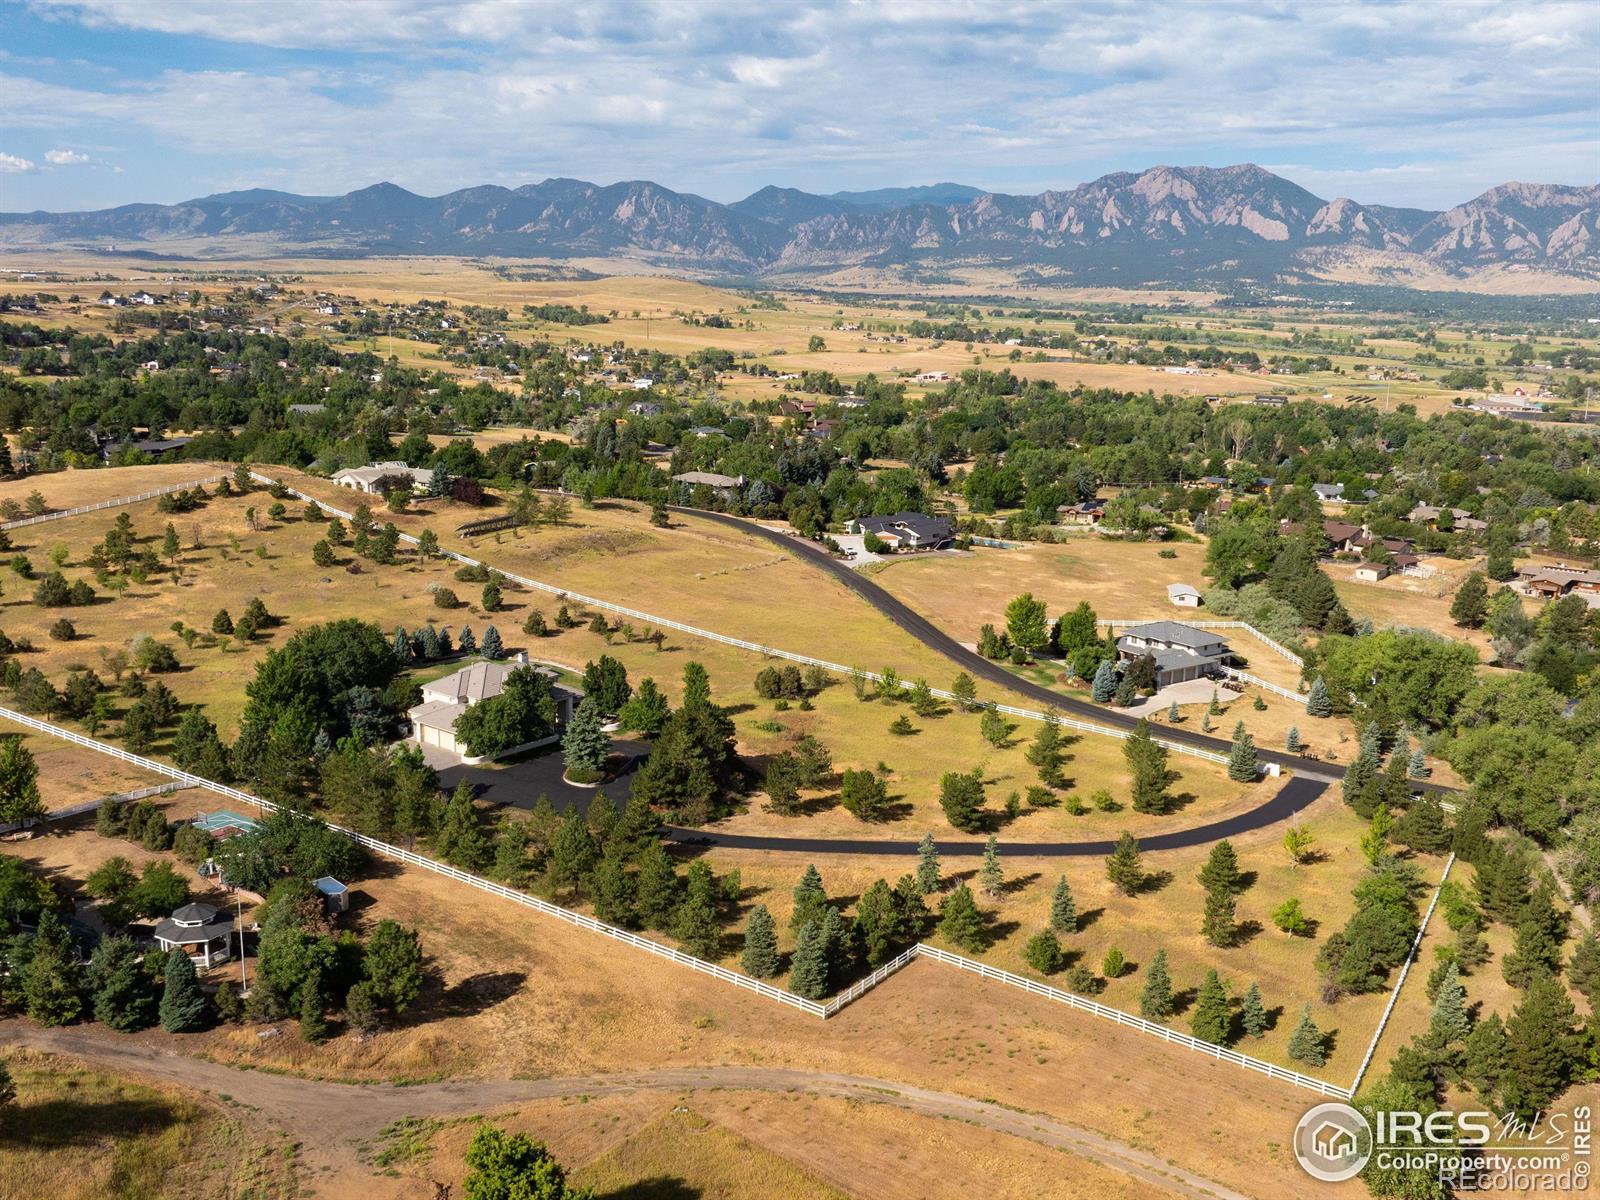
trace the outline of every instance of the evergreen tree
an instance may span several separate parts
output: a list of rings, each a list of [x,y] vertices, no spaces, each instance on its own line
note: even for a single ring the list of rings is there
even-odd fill
[[[1061,947],[1055,933],[1051,929],[1047,928],[1035,934],[1026,944],[1023,951],[1024,961],[1035,970],[1044,975],[1052,975],[1061,968],[1063,960]]]
[[[1310,1003],[1305,1003],[1301,1017],[1289,1040],[1288,1055],[1291,1060],[1313,1066],[1323,1066],[1327,1058],[1326,1037],[1312,1019]]]
[[[1227,994],[1215,970],[1211,968],[1207,974],[1198,994],[1191,1020],[1191,1032],[1197,1039],[1218,1045],[1226,1045],[1231,1022]]]
[[[1396,824],[1393,831],[1394,840],[1414,850],[1429,853],[1438,853],[1449,849],[1451,838],[1442,805],[1437,795],[1426,793],[1414,799]]]
[[[200,1028],[204,1020],[206,1000],[192,962],[184,950],[175,948],[168,956],[165,968],[165,982],[159,1006],[159,1019],[162,1029],[170,1033],[192,1032]]]
[[[1264,1036],[1267,1024],[1267,1015],[1258,984],[1252,982],[1243,999],[1241,1010],[1241,1021],[1244,1031],[1248,1036],[1258,1039]]]
[[[1004,886],[1004,875],[999,859],[997,837],[991,833],[986,842],[979,877],[980,885],[986,897],[996,899],[1002,894]]]
[[[623,704],[617,715],[623,729],[653,737],[658,734],[670,714],[668,703],[651,677],[643,678],[634,694]]]
[[[918,863],[915,877],[919,893],[925,896],[938,890],[941,877],[940,858],[932,833],[926,833],[918,844]]]
[[[1550,922],[1531,899],[1525,911],[1516,923],[1513,951],[1502,958],[1502,974],[1509,984],[1523,990],[1528,989],[1536,979],[1559,969],[1561,955],[1559,942]]]
[[[47,909],[40,914],[36,933],[30,944],[31,956],[22,973],[22,998],[27,1016],[42,1025],[55,1026],[70,1023],[83,1012],[83,978],[77,962],[77,955],[65,925],[53,910]]]
[[[601,709],[593,697],[586,695],[577,707],[562,738],[562,753],[567,776],[580,782],[590,782],[597,778],[603,770],[610,751],[610,738],[604,731]]]
[[[673,933],[684,952],[706,961],[715,961],[721,955],[722,935],[720,925],[713,905],[706,897],[690,889],[674,918]]]
[[[1285,742],[1285,747],[1288,752],[1293,753],[1297,753],[1301,750],[1302,745],[1299,731],[1297,727],[1292,725],[1288,731]]]
[[[856,906],[854,933],[868,965],[874,967],[882,965],[890,956],[899,935],[895,896],[886,881],[880,877],[862,895]]]
[[[1144,882],[1144,875],[1137,841],[1130,832],[1123,831],[1113,852],[1108,858],[1106,866],[1108,879],[1124,894],[1130,896],[1137,894]]]
[[[1306,710],[1311,717],[1324,718],[1332,715],[1333,707],[1328,688],[1323,678],[1319,676],[1313,682],[1309,691],[1306,706]]]
[[[1504,1023],[1498,1013],[1491,1012],[1489,1016],[1473,1027],[1466,1039],[1463,1072],[1464,1078],[1485,1101],[1490,1101],[1496,1096],[1509,1070],[1510,1050]]]
[[[953,827],[966,832],[976,831],[981,825],[984,800],[984,792],[981,768],[970,772],[947,772],[941,777],[940,802],[947,819]]]
[[[1172,800],[1169,789],[1176,776],[1168,767],[1168,754],[1166,749],[1155,742],[1148,721],[1141,718],[1136,724],[1133,733],[1124,741],[1123,752],[1132,776],[1132,806],[1136,812],[1151,814],[1163,814],[1171,810]]]
[[[157,999],[149,973],[144,968],[141,955],[131,938],[124,934],[104,938],[95,950],[89,973],[93,996],[93,1011],[96,1020],[119,1032],[131,1032],[147,1028],[157,1020]]]
[[[319,1044],[327,1039],[328,1027],[325,1013],[326,1001],[319,978],[309,982],[301,989],[298,1015],[300,1035],[309,1043]]]
[[[672,859],[660,843],[656,842],[648,846],[641,855],[637,883],[637,910],[640,921],[647,928],[663,931],[669,927],[678,903],[679,882]]]
[[[1103,659],[1096,668],[1091,687],[1092,698],[1096,703],[1107,704],[1115,697],[1118,684],[1117,672],[1110,659]]]
[[[1237,724],[1233,734],[1228,763],[1228,772],[1230,779],[1239,782],[1253,782],[1258,778],[1259,768],[1256,752],[1252,736],[1247,732],[1241,719]]]
[[[1592,1007],[1600,1007],[1600,940],[1592,929],[1577,943],[1567,969],[1567,975],[1574,988],[1590,1001]]]
[[[1175,699],[1169,706],[1167,715],[1169,723],[1176,725],[1180,722],[1181,716],[1179,708]]]
[[[1428,778],[1431,773],[1422,747],[1418,746],[1411,753],[1408,760],[1407,771],[1410,778],[1419,780]]]
[[[940,907],[939,934],[954,944],[972,954],[982,950],[986,941],[984,922],[971,891],[965,883],[961,883],[945,897]]]
[[[475,636],[470,626],[463,625],[457,639],[457,645],[462,654],[469,654],[476,650],[477,645]]]
[[[1203,935],[1210,944],[1225,948],[1233,945],[1236,939],[1236,901],[1233,893],[1225,888],[1208,892],[1206,897],[1201,930]]]
[[[1060,728],[1053,716],[1040,726],[1026,754],[1027,761],[1035,767],[1041,780],[1046,786],[1057,787],[1063,783],[1061,769],[1065,755],[1062,749]]]
[[[1197,876],[1199,881],[1208,892],[1219,890],[1233,892],[1239,891],[1241,878],[1236,853],[1229,840],[1224,839],[1214,844],[1205,863]]]
[[[824,910],[828,907],[828,899],[820,874],[815,866],[809,864],[793,892],[793,904],[790,926],[791,932],[797,933],[807,923],[816,923],[820,929]]]
[[[480,825],[473,801],[472,785],[463,779],[453,791],[445,807],[434,841],[436,852],[446,861],[465,870],[476,870],[488,858],[489,846]]]
[[[789,980],[790,991],[807,999],[819,1000],[827,994],[829,969],[826,943],[819,921],[812,921],[805,924],[799,931],[793,956]]]
[[[552,843],[547,868],[547,876],[553,888],[577,890],[584,886],[598,859],[598,853],[586,819],[574,805],[568,812]]]
[[[1076,906],[1067,878],[1063,875],[1059,880],[1053,894],[1049,927],[1059,934],[1070,934],[1078,932],[1078,920]]]
[[[614,925],[626,927],[634,923],[634,876],[628,872],[625,858],[609,846],[594,874],[592,888],[592,903],[596,919]]]
[[[744,947],[740,959],[742,969],[747,974],[759,979],[769,978],[779,973],[781,967],[773,918],[765,905],[758,904],[752,910],[747,922]]]
[[[964,712],[971,712],[976,706],[976,688],[974,680],[966,672],[961,672],[956,677],[951,686],[951,691],[959,708]]]
[[[1453,961],[1447,965],[1436,996],[1430,1022],[1429,1033],[1440,1045],[1455,1045],[1464,1043],[1471,1030],[1471,1022],[1466,1007],[1466,993],[1459,977],[1459,969]]]
[[[1484,575],[1475,571],[1469,573],[1457,590],[1452,602],[1449,614],[1453,622],[1462,627],[1476,629],[1482,626],[1488,612],[1488,593]]]
[[[491,661],[498,661],[504,658],[505,654],[503,642],[497,628],[491,624],[486,628],[480,647],[480,652],[483,657]]]
[[[493,863],[490,872],[493,878],[512,887],[521,887],[526,884],[528,875],[528,851],[530,843],[528,824],[505,813],[498,823],[493,845],[494,851]]]
[[[1574,1028],[1575,1010],[1564,988],[1555,977],[1546,973],[1535,979],[1506,1024],[1507,1070],[1500,1089],[1506,1105],[1525,1116],[1544,1109],[1564,1091],[1578,1065],[1578,1038]]]
[[[1163,1022],[1171,1017],[1174,1009],[1174,1000],[1165,950],[1158,948],[1147,969],[1140,1000],[1140,1013],[1145,1019]]]

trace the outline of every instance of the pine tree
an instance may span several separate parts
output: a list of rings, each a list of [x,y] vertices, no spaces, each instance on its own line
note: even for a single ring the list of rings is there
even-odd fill
[[[1451,837],[1440,800],[1433,794],[1424,794],[1412,802],[1395,825],[1393,832],[1394,840],[1414,850],[1430,853],[1442,852],[1450,847]]]
[[[1589,1000],[1592,1007],[1600,1007],[1600,938],[1592,929],[1577,943],[1567,969],[1567,975],[1573,987]]]
[[[637,913],[642,924],[648,928],[663,931],[669,927],[678,903],[679,882],[672,859],[659,842],[654,842],[645,849],[640,857],[640,868],[637,879]]]
[[[602,789],[592,797],[585,815],[593,837],[598,847],[603,850],[610,847],[613,834],[619,822],[619,818],[615,804]]]
[[[31,957],[22,973],[22,997],[27,1015],[41,1025],[56,1026],[69,1023],[77,1018],[83,1010],[83,974],[77,962],[77,955],[66,926],[53,910],[47,909],[39,915],[37,931],[31,943]]]
[[[1050,921],[1050,928],[1059,934],[1070,934],[1078,932],[1078,920],[1076,906],[1067,878],[1063,875],[1059,880],[1052,898]]]
[[[301,991],[301,1001],[298,1016],[301,1036],[310,1043],[318,1044],[327,1039],[328,1029],[325,1013],[325,1000],[319,978],[315,983],[308,981]]]
[[[407,664],[411,662],[413,655],[413,645],[411,637],[403,626],[397,626],[394,631],[392,642],[393,653],[397,661],[402,664]]]
[[[1218,1045],[1227,1045],[1231,1021],[1226,991],[1215,970],[1211,968],[1207,974],[1198,994],[1191,1020],[1191,1032],[1197,1039]]]
[[[915,878],[919,892],[924,896],[931,894],[939,889],[941,874],[939,854],[932,833],[925,833],[918,846],[918,862]]]
[[[1464,1043],[1471,1030],[1471,1023],[1466,1007],[1466,993],[1459,976],[1459,969],[1453,961],[1447,965],[1436,996],[1430,1021],[1429,1032],[1442,1045],[1456,1045]]]
[[[510,886],[521,887],[527,882],[528,870],[527,854],[530,841],[528,826],[525,821],[517,820],[506,814],[499,821],[493,843],[494,856],[490,872],[493,878]]]
[[[190,1032],[200,1028],[204,1018],[206,1002],[193,964],[185,950],[175,948],[168,956],[165,968],[165,982],[159,1006],[159,1019],[162,1029],[170,1033]]]
[[[1131,833],[1124,831],[1119,837],[1115,850],[1108,858],[1106,867],[1108,879],[1124,894],[1130,896],[1137,894],[1144,882],[1144,875],[1137,841]]]
[[[1146,1020],[1164,1021],[1171,1017],[1175,1006],[1165,950],[1158,949],[1146,971],[1145,981],[1140,1000],[1140,1013]]]
[[[1492,1012],[1474,1027],[1466,1038],[1463,1072],[1464,1077],[1484,1101],[1491,1100],[1498,1091],[1509,1069],[1510,1051],[1504,1024],[1499,1014]]]
[[[1449,612],[1452,621],[1465,628],[1478,628],[1482,626],[1488,610],[1488,594],[1485,578],[1481,573],[1475,571],[1468,574],[1455,594]]]
[[[1168,767],[1168,751],[1154,741],[1148,720],[1140,719],[1136,724],[1132,733],[1123,743],[1124,757],[1132,775],[1131,804],[1135,811],[1150,814],[1164,814],[1170,810],[1172,803],[1169,789],[1176,776]]]
[[[1298,753],[1302,747],[1299,731],[1297,727],[1292,725],[1288,731],[1285,742],[1285,747],[1288,752],[1293,753]]]
[[[1567,993],[1555,977],[1546,973],[1534,981],[1506,1024],[1507,1070],[1500,1089],[1507,1105],[1525,1115],[1544,1109],[1565,1089],[1578,1062],[1578,1038],[1574,1030],[1575,1010]]]
[[[747,922],[744,947],[740,959],[741,967],[745,973],[759,979],[769,978],[777,974],[781,967],[776,937],[774,920],[765,905],[758,904],[752,910]]]
[[[628,872],[625,858],[609,846],[594,874],[592,884],[592,902],[595,918],[605,923],[627,927],[635,921],[634,876]]]
[[[1311,717],[1324,718],[1332,715],[1333,707],[1328,688],[1323,678],[1319,676],[1313,682],[1307,697],[1306,710]]]
[[[962,882],[939,904],[939,934],[972,955],[983,949],[985,938],[983,914],[978,911],[977,901],[973,899],[972,890]]]
[[[1117,672],[1110,659],[1103,659],[1097,668],[1091,686],[1092,697],[1096,703],[1109,703],[1115,696],[1118,684]]]
[[[462,654],[471,654],[476,648],[476,638],[470,626],[464,625],[457,638],[457,645]]]
[[[487,858],[489,847],[480,825],[472,799],[472,785],[463,779],[453,791],[446,805],[434,843],[437,853],[448,862],[465,870],[476,870]]]
[[[1241,719],[1237,725],[1233,733],[1228,765],[1229,778],[1237,782],[1252,782],[1256,780],[1259,770],[1256,752],[1252,736],[1247,732]]]
[[[1419,780],[1428,778],[1432,771],[1427,764],[1426,757],[1421,746],[1417,746],[1411,753],[1408,761],[1407,772],[1410,778]]]
[[[1175,699],[1169,706],[1167,714],[1169,723],[1176,725],[1180,722],[1181,716],[1179,708]]]
[[[603,769],[610,751],[610,740],[603,728],[602,714],[594,698],[586,695],[579,704],[568,724],[561,743],[566,774],[571,778],[580,782],[589,782],[597,778]]]
[[[964,712],[972,712],[976,705],[976,686],[974,680],[966,672],[961,672],[955,678],[951,686],[951,692],[959,708]]]
[[[96,1020],[119,1032],[131,1032],[147,1028],[157,1020],[157,1000],[150,976],[141,962],[141,955],[131,938],[124,934],[104,938],[95,950],[89,973],[93,991],[93,1012]]]
[[[980,885],[985,896],[990,899],[996,899],[1002,894],[1004,886],[1004,874],[999,860],[997,838],[991,833],[986,842],[979,877]]]
[[[808,999],[819,1000],[827,994],[829,970],[826,942],[819,921],[811,921],[802,926],[798,934],[789,977],[789,991]]]
[[[483,657],[491,661],[498,661],[504,658],[505,652],[503,642],[497,628],[491,624],[486,628],[480,647],[480,652]]]
[[[1205,863],[1197,876],[1198,880],[1208,892],[1219,890],[1230,892],[1238,892],[1240,885],[1240,874],[1237,855],[1229,840],[1225,839],[1214,844]]]
[[[1026,944],[1023,951],[1023,960],[1035,970],[1044,975],[1051,975],[1060,969],[1063,959],[1060,943],[1053,930],[1047,928],[1035,934]]]
[[[1248,1036],[1258,1039],[1264,1036],[1267,1023],[1267,1015],[1258,984],[1253,981],[1243,998],[1241,1010],[1241,1021],[1244,1031]]]
[[[1047,719],[1039,728],[1026,753],[1027,761],[1037,769],[1041,782],[1052,787],[1060,786],[1062,779],[1061,768],[1064,757],[1059,724],[1053,719]]]
[[[1233,945],[1237,935],[1236,924],[1236,900],[1231,890],[1217,889],[1206,894],[1201,932],[1209,943],[1218,947],[1228,947]]]
[[[820,927],[824,910],[828,907],[828,900],[821,876],[816,867],[809,864],[793,892],[793,904],[790,927],[791,932],[797,933],[804,925],[815,922]]]
[[[709,900],[691,889],[675,915],[673,932],[684,952],[706,961],[715,961],[721,954],[722,934],[715,910]]]
[[[1326,1037],[1312,1019],[1310,1003],[1305,1003],[1301,1017],[1289,1040],[1288,1055],[1291,1060],[1313,1066],[1323,1066],[1327,1059]]]
[[[598,858],[597,850],[585,817],[573,805],[552,841],[546,875],[555,889],[578,889],[583,887]]]

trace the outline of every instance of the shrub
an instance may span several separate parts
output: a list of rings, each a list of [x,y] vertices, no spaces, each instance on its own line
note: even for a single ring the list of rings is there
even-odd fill
[[[76,629],[72,621],[63,617],[55,621],[49,629],[49,635],[52,639],[60,641],[72,641],[76,636]]]
[[[438,587],[434,593],[434,603],[437,608],[448,610],[452,610],[460,607],[460,600],[452,589],[445,587]]]

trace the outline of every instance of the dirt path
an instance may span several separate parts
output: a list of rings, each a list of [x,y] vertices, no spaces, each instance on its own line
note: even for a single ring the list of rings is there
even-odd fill
[[[349,1167],[355,1141],[368,1138],[400,1117],[480,1114],[532,1101],[573,1096],[607,1096],[649,1090],[687,1093],[705,1089],[798,1092],[895,1106],[923,1116],[952,1119],[1069,1152],[1185,1197],[1247,1200],[1242,1195],[1148,1153],[1059,1121],[952,1094],[869,1077],[816,1071],[717,1066],[531,1080],[461,1080],[412,1086],[344,1084],[245,1070],[190,1057],[113,1034],[92,1026],[48,1030],[18,1021],[0,1022],[0,1042],[69,1055],[103,1067],[229,1097],[251,1106],[302,1142],[307,1159]]]

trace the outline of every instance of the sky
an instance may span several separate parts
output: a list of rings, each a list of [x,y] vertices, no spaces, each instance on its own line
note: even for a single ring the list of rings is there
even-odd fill
[[[605,183],[638,178],[727,202],[772,183],[817,192],[954,181],[994,191],[1030,194],[1145,166],[1256,162],[1323,196],[1442,210],[1507,180],[1577,184],[1600,181],[1600,0],[1315,0],[1079,0],[1065,4],[983,0],[522,2],[499,0],[0,0],[0,211],[69,210],[180,200],[248,186],[333,195],[385,180],[428,195],[485,183],[514,186],[560,175]]]

